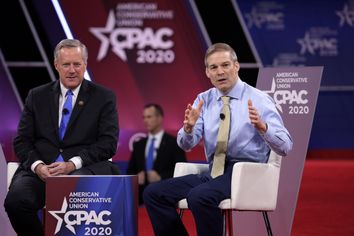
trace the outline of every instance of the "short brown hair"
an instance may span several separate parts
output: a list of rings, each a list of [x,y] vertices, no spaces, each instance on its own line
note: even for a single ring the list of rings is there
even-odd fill
[[[208,57],[212,54],[216,52],[223,51],[231,52],[230,53],[231,59],[235,62],[237,61],[237,57],[236,53],[232,47],[227,44],[223,43],[216,43],[212,45],[207,49],[207,50],[205,54],[204,62],[206,67],[208,66],[207,61]]]
[[[144,109],[151,108],[149,107],[154,107],[155,109],[156,115],[163,117],[164,115],[163,109],[162,108],[159,104],[153,103],[148,103],[150,104],[146,104],[144,107]]]

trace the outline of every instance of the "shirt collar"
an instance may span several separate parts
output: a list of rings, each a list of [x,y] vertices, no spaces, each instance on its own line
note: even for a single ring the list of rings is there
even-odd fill
[[[233,87],[230,91],[226,94],[221,93],[218,89],[217,92],[217,99],[220,100],[222,96],[229,96],[231,98],[239,100],[241,99],[242,94],[244,87],[244,82],[238,77],[236,84]]]
[[[68,90],[60,81],[60,86],[62,98],[63,96],[64,98]],[[72,90],[74,97],[77,97],[82,83],[80,83],[79,86],[78,86],[74,89],[72,89]]]
[[[154,137],[156,141],[157,140],[161,140],[164,132],[164,130],[162,130],[157,133],[158,134],[153,135],[150,133],[148,134],[148,138],[151,139]]]

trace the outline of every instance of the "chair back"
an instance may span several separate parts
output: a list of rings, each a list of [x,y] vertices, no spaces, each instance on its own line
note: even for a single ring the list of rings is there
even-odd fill
[[[209,165],[207,164],[197,163],[179,162],[175,164],[175,167],[173,177],[177,177],[184,176],[190,174],[200,174],[208,171],[209,169]]]
[[[271,150],[270,155],[269,153],[268,164],[270,164],[276,167],[280,168],[281,164],[281,161],[282,157],[274,152],[274,151]]]
[[[13,177],[16,171],[19,166],[20,163],[18,162],[9,162],[7,165],[7,188],[8,190],[11,183]]]
[[[276,207],[278,191],[281,161],[281,156],[277,155],[274,151],[271,151],[267,163],[261,163],[241,162],[234,164],[232,176],[231,199],[231,208],[237,210],[266,211],[273,211]]]

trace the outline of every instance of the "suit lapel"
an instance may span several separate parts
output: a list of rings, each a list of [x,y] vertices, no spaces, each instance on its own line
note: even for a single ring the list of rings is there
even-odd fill
[[[165,134],[166,136],[165,132],[162,137],[160,145],[157,151],[156,159],[158,159],[158,158],[161,154],[162,153],[164,152],[166,145],[166,138]]]
[[[141,139],[141,144],[139,145],[141,145],[139,149],[140,149],[140,153],[138,154],[139,158],[137,159],[140,161],[138,161],[140,165],[144,168],[145,168],[146,162],[146,153],[145,151],[147,147],[146,147],[148,139],[148,137],[146,137]]]
[[[50,108],[50,114],[52,122],[52,124],[55,128],[57,137],[59,137],[59,103],[60,89],[60,85],[58,80],[56,83],[54,83],[51,89],[50,93],[51,93],[49,102],[51,103]]]
[[[73,109],[72,114],[69,121],[68,126],[66,130],[69,131],[71,126],[75,121],[78,117],[78,116],[87,103],[89,99],[89,86],[88,82],[84,79],[81,85],[80,90]]]

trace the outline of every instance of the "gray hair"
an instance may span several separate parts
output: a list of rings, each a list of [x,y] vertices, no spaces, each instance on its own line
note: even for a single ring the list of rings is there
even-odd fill
[[[208,67],[208,65],[207,60],[209,56],[216,52],[225,51],[230,53],[231,59],[232,61],[237,62],[237,57],[236,53],[232,47],[227,44],[223,43],[216,43],[212,45],[211,45],[207,50],[205,54],[204,61],[206,67]]]
[[[55,48],[54,53],[54,58],[55,62],[57,60],[59,55],[59,51],[63,48],[73,48],[80,47],[81,49],[82,55],[83,61],[84,59],[85,64],[87,64],[88,56],[88,52],[87,48],[83,43],[76,39],[65,39],[61,41],[60,41]]]

